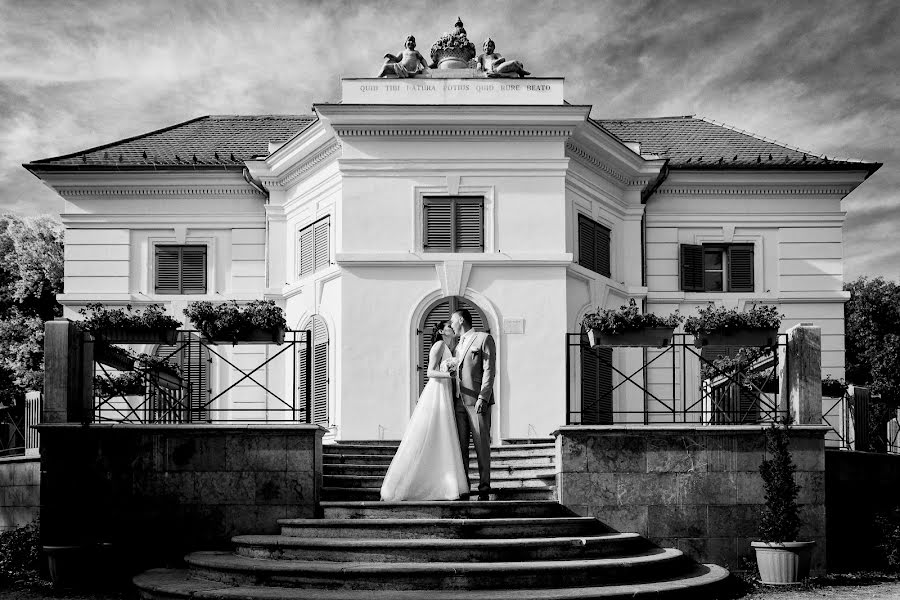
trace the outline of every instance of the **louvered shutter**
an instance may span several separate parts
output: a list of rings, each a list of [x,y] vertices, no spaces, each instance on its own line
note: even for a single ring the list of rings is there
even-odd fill
[[[179,340],[176,345],[159,345],[154,352],[154,356],[165,359],[167,363],[180,367],[183,386],[181,390],[159,390],[159,394],[166,395],[168,401],[164,403],[168,407],[171,414],[165,415],[160,414],[157,418],[167,422],[177,422],[184,418],[175,414],[180,411],[183,416],[189,408],[191,422],[210,422],[209,400],[210,396],[209,381],[210,358],[209,351],[195,339],[191,339],[189,333],[179,334]],[[162,406],[161,398],[157,398],[155,402],[151,402],[151,406],[158,412]],[[178,410],[179,403],[184,410]]]
[[[182,294],[205,294],[207,290],[207,250],[206,246],[196,245],[194,246],[183,246],[181,249],[182,256],[181,257],[182,268],[181,279]]]
[[[578,264],[588,269],[596,271],[596,252],[595,229],[591,220],[579,214],[578,232],[579,256]]]
[[[296,376],[297,396],[296,409],[297,419],[301,422],[307,422],[307,398],[312,389],[307,389],[307,357],[310,350],[305,342],[298,344],[297,359]]]
[[[322,268],[326,267],[330,265],[330,253],[329,236],[330,222],[327,218],[314,225],[314,239],[315,251],[314,249],[315,259],[314,270],[317,271]]]
[[[454,252],[484,252],[483,199],[455,199],[455,229]]]
[[[582,335],[581,348],[581,425],[613,424],[612,379],[612,348],[600,348],[592,349],[586,335]]]
[[[298,276],[302,277],[311,274],[314,270],[314,232],[312,227],[306,227],[299,233],[298,246]]]
[[[329,423],[328,390],[328,334],[324,322],[321,318],[314,318],[312,322],[313,336],[313,379],[312,384],[313,392],[312,413],[312,423],[327,427]]]
[[[703,253],[703,249],[702,245],[696,245],[682,244],[680,247],[680,270],[681,290],[686,291],[704,291]]]
[[[452,252],[453,233],[452,228],[452,204],[450,199],[426,199],[423,206],[424,216],[424,224],[423,247],[426,252]]]
[[[450,298],[442,301],[431,309],[431,310],[426,316],[421,331],[419,374],[420,384],[420,392],[424,387],[428,381],[427,372],[429,361],[429,356],[432,345],[431,338],[435,326],[442,320],[449,320],[451,313],[451,305]]]
[[[610,277],[611,273],[610,268],[610,230],[596,223],[594,224],[595,262],[595,266],[594,270],[605,277]]]
[[[181,270],[181,256],[179,247],[175,246],[156,246],[155,251],[155,293],[160,294],[176,294],[180,293]]]
[[[728,291],[735,292],[752,292],[754,289],[754,250],[753,245],[747,244],[742,244],[738,245],[733,245],[728,248]]]

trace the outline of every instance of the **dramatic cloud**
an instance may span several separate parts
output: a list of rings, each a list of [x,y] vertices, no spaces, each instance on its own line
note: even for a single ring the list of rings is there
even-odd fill
[[[900,72],[900,4],[893,0],[881,2],[685,2],[453,2],[449,3],[248,1],[96,2],[0,1],[0,210],[28,213],[60,212],[62,200],[20,167],[21,163],[91,147],[207,114],[309,114],[312,103],[338,100],[340,77],[374,75],[383,53],[400,51],[404,37],[413,32],[424,50],[461,15],[471,38],[477,42],[490,35],[505,56],[521,59],[533,73],[566,77],[569,102],[593,105],[594,117],[658,116],[696,114],[821,154],[883,162],[885,166],[845,200],[846,279],[869,273],[900,278],[900,244],[895,242],[900,225]]]

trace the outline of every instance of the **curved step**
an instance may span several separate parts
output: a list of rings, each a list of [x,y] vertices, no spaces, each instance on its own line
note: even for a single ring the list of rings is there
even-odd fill
[[[543,467],[554,468],[555,458],[552,454],[532,454],[525,456],[492,455],[492,466],[499,466],[503,467],[510,466],[514,467],[523,466]],[[361,455],[341,453],[337,454],[327,454],[323,455],[323,465],[353,464],[367,464],[388,466],[394,455]],[[476,460],[470,460],[470,469],[478,469]]]
[[[699,565],[679,578],[642,583],[563,588],[484,590],[305,590],[301,594],[304,600],[586,600],[669,599],[698,600],[711,598],[721,590],[729,574],[726,570],[715,565]],[[133,580],[144,600],[180,600],[192,598],[207,600],[283,600],[300,597],[295,591],[275,587],[231,586],[218,582],[196,579],[186,570],[153,569],[137,576]]]
[[[512,587],[540,587],[583,586],[607,583],[632,583],[671,577],[690,569],[690,564],[678,549],[655,549],[640,554],[620,557],[552,561],[500,562],[440,562],[432,563],[410,562],[385,563],[377,562],[332,562],[293,560],[265,560],[240,556],[226,552],[200,552],[189,554],[185,559],[191,572],[204,579],[238,585],[250,584],[311,589],[383,589],[387,587],[394,590],[502,589]]]
[[[504,488],[517,488],[544,487],[555,482],[555,472],[531,478],[521,478],[514,474],[511,475],[505,472],[501,472],[491,475],[491,487],[499,489]],[[332,474],[323,476],[323,486],[327,487],[348,488],[380,488],[384,479],[384,475],[358,475]],[[477,473],[470,473],[469,480],[474,485],[478,480]]]
[[[533,517],[552,517],[575,516],[571,511],[555,501],[508,500],[487,502],[469,501],[417,501],[390,502],[378,501],[324,501],[319,503],[325,518],[340,519],[397,518],[401,519],[424,518],[481,518],[504,517],[514,518]]]
[[[304,538],[273,535],[251,535],[237,536],[232,539],[237,555],[252,558],[274,560],[288,560],[364,562],[509,562],[581,559],[631,555],[646,551],[652,545],[636,533],[611,533],[598,536],[553,538],[478,539],[342,539]]]
[[[499,465],[492,461],[491,470],[492,479],[514,476],[518,478],[555,478],[556,474],[555,467],[551,464],[539,466],[522,465],[518,466],[506,465]],[[323,464],[323,476],[376,476],[383,477],[387,472],[389,464]],[[470,465],[470,474],[477,474],[477,465]]]
[[[548,537],[588,536],[611,532],[606,526],[592,517],[538,518],[445,519],[279,519],[278,523],[284,536],[328,538],[371,538],[394,539],[427,538],[469,539],[487,538]]]
[[[555,486],[545,486],[543,487],[509,487],[492,489],[490,494],[491,500],[512,500],[529,501],[556,500]],[[321,497],[325,501],[378,501],[380,497],[380,487],[358,488],[349,488],[324,486]],[[477,495],[477,491],[473,491],[472,496]]]

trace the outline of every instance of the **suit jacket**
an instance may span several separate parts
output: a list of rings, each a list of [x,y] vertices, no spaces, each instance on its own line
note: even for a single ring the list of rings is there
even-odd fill
[[[457,384],[462,402],[468,406],[474,406],[479,396],[483,398],[485,403],[489,405],[494,404],[493,391],[493,384],[496,371],[496,351],[493,339],[489,334],[482,332],[475,332],[457,347],[457,357],[459,361],[457,368]]]

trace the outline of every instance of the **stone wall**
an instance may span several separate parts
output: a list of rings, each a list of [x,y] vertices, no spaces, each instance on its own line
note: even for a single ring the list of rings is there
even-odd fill
[[[565,426],[556,433],[559,502],[579,514],[595,517],[619,531],[640,533],[661,546],[678,548],[697,561],[715,563],[737,571],[743,568],[743,557],[754,559],[750,542],[756,538],[758,515],[764,501],[762,481],[757,469],[765,456],[763,426],[615,425],[611,426]],[[812,574],[825,573],[825,466],[824,437],[827,426],[793,426],[791,448],[801,489],[799,498],[803,523],[800,539],[817,541],[812,558]]]
[[[0,458],[0,531],[10,530],[26,525],[38,516],[40,511],[40,457],[35,455]]]
[[[187,551],[228,547],[232,535],[252,533],[278,533],[277,518],[315,516],[322,474],[321,440],[324,429],[314,425],[83,425],[62,423],[41,425],[41,494],[42,544],[46,546],[76,546],[88,548],[109,544],[128,571],[134,571],[154,566],[179,563]]]
[[[827,529],[828,547],[827,561],[830,570],[870,569],[881,566],[884,559],[884,552],[877,548],[879,533],[875,523],[875,516],[900,507],[900,455],[881,454],[850,451],[829,450],[825,452],[826,470],[826,485],[828,521]]]

